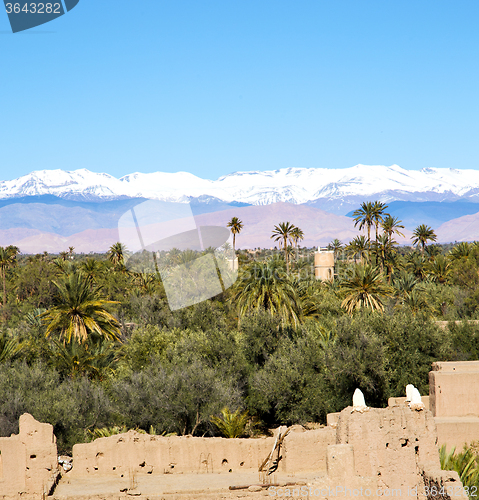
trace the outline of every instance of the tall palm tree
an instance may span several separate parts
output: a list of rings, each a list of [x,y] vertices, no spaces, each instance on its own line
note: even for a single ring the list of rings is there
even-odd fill
[[[58,332],[65,341],[70,343],[72,339],[80,343],[86,342],[90,334],[95,334],[108,339],[117,340],[120,334],[119,324],[115,317],[105,309],[107,305],[115,304],[119,302],[101,299],[100,289],[92,285],[89,279],[82,272],[73,272],[60,282],[53,282],[57,289],[56,300],[56,305],[45,312],[41,316],[47,325],[46,333],[47,337],[54,332]]]
[[[362,236],[357,236],[352,240],[350,242],[346,247],[346,251],[348,255],[354,257],[355,263],[358,255],[361,263],[362,263],[364,258],[366,258],[368,245],[365,235],[360,235]]]
[[[382,272],[386,264],[390,259],[390,257],[394,251],[395,240],[390,240],[387,234],[379,235],[378,238],[374,243],[375,252],[380,264]],[[389,271],[388,274],[389,277]]]
[[[382,223],[384,219],[383,220],[383,215],[386,215],[385,210],[389,207],[385,204],[379,201],[375,201],[372,206],[374,223],[375,224],[376,236],[375,240],[377,243],[378,239],[378,230],[380,223]]]
[[[328,248],[334,251],[334,256],[335,260],[337,260],[339,253],[343,248],[343,244],[340,240],[336,238],[330,244],[329,242]]]
[[[365,227],[367,228],[368,240],[368,257],[370,261],[370,233],[371,227],[374,223],[374,210],[372,202],[363,202],[360,208],[356,210],[353,214],[355,223],[355,228],[359,223],[359,230],[361,230]]]
[[[6,248],[12,255],[14,259],[15,261],[17,256],[20,252],[20,250],[17,246],[13,245],[8,245]]]
[[[243,223],[239,218],[235,217],[234,217],[227,223],[227,227],[229,227],[231,232],[233,236],[233,258],[237,257],[236,256],[235,251],[235,241],[236,235],[240,233],[243,227]]]
[[[347,273],[347,278],[341,283],[340,289],[346,295],[340,307],[344,307],[349,315],[362,307],[370,308],[371,310],[384,311],[384,306],[383,302],[386,298],[391,296],[391,290],[384,282],[383,276],[377,267],[373,267],[368,264],[364,266],[356,265],[349,269]]]
[[[5,308],[7,302],[6,285],[6,270],[15,263],[16,253],[11,247],[0,247],[0,270],[2,278],[3,290],[3,298],[2,307]]]
[[[437,237],[434,231],[431,227],[424,225],[426,224],[421,224],[413,231],[413,235],[411,238],[413,241],[413,245],[421,245],[421,252],[424,256],[424,252],[427,241],[436,241]]]
[[[293,238],[293,234],[295,226],[289,222],[283,222],[275,226],[271,237],[275,241],[279,241],[281,247],[282,245],[285,255],[286,269],[289,274],[289,266],[288,245],[288,241],[292,242]]]
[[[298,244],[299,240],[303,240],[304,238],[304,233],[300,228],[295,226],[291,232],[291,235],[293,240],[295,244],[296,252],[298,249]]]
[[[403,233],[398,230],[400,229],[404,229],[404,226],[400,223],[403,222],[396,217],[389,215],[391,214],[386,214],[383,220],[381,225],[384,233],[388,235],[389,240],[392,240],[392,236],[395,232],[398,236],[404,237]]]
[[[116,267],[122,267],[124,264],[127,251],[125,245],[119,242],[117,242],[112,245],[108,251],[108,258],[112,264]]]

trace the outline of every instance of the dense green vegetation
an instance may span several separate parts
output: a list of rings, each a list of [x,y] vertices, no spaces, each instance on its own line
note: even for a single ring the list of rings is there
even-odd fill
[[[281,424],[325,422],[326,414],[349,406],[355,387],[361,387],[369,406],[386,406],[388,397],[402,395],[411,382],[423,393],[428,393],[428,374],[432,361],[479,359],[479,325],[470,321],[479,318],[479,245],[470,242],[446,246],[436,245],[433,229],[419,225],[413,236],[414,247],[399,247],[393,239],[403,229],[400,221],[386,214],[382,203],[364,203],[355,215],[357,224],[367,232],[344,246],[338,239],[331,242],[336,258],[334,282],[314,280],[313,249],[299,247],[304,233],[290,222],[281,222],[272,229],[272,237],[280,246],[279,250],[236,251],[240,267],[236,284],[211,299],[171,312],[159,274],[127,266],[128,250],[118,243],[105,255],[77,255],[72,248],[59,255],[22,256],[14,246],[0,249],[2,313],[0,317],[0,435],[17,432],[18,418],[24,411],[53,425],[62,452],[100,432],[115,432],[123,428],[139,428],[149,432],[206,435],[247,433]],[[163,260],[172,269],[180,263],[189,266],[200,254],[172,250]],[[235,237],[235,245],[241,241],[242,221],[233,219],[228,225]],[[254,419],[255,426],[246,424],[246,415]]]

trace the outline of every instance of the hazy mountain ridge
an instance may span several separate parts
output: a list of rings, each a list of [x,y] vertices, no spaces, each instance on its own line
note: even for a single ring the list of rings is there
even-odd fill
[[[217,212],[199,214],[195,216],[197,226],[225,226],[232,217],[239,217],[243,222],[244,226],[241,232],[237,237],[237,248],[273,247],[278,245],[271,237],[272,230],[279,222],[289,220],[304,230],[305,238],[299,245],[309,247],[326,245],[336,237],[346,243],[360,233],[354,226],[354,222],[350,217],[336,215],[311,207],[281,202],[264,206],[256,206],[236,207]],[[45,251],[55,253],[66,249],[70,246],[74,246],[77,252],[104,252],[114,243],[118,240],[118,228],[90,229],[67,236],[63,236],[52,232],[44,232],[32,234],[31,230],[21,239],[21,233],[17,234],[17,240],[13,242],[9,232],[9,244],[15,243],[23,253],[39,253]],[[0,230],[0,244],[4,244],[4,231]],[[406,231],[406,237],[411,235]],[[400,240],[404,243],[408,240]]]
[[[354,226],[353,218],[333,214],[305,205],[297,205],[283,202],[264,206],[231,207],[226,210],[207,213],[197,213],[195,217],[197,226],[215,225],[224,227],[232,217],[239,217],[245,226],[237,238],[237,248],[273,247],[277,244],[270,238],[275,224],[287,221],[292,222],[303,230],[305,238],[300,244],[307,247],[324,246],[336,238],[346,244],[353,238],[361,233]],[[52,231],[42,231],[31,228],[0,229],[0,245],[16,244],[23,253],[41,253],[45,251],[57,253],[73,246],[78,253],[103,252],[119,239],[118,229],[115,224],[113,227],[91,228],[70,234],[59,234]],[[454,219],[434,228],[438,236],[438,242],[463,241],[479,240],[479,213]],[[394,238],[401,244],[411,244],[411,230],[404,229],[405,238]]]

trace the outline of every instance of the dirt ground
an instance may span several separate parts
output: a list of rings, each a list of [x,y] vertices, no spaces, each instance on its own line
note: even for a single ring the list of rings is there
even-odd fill
[[[244,472],[238,473],[182,474],[141,475],[128,478],[78,478],[70,477],[67,473],[60,481],[49,500],[115,500],[124,498],[143,500],[202,500],[231,499],[242,498],[246,500],[260,499],[265,497],[274,498],[266,487],[254,492],[247,489],[228,490],[230,486],[241,486],[257,485],[261,483],[258,472]],[[295,484],[296,489],[309,483],[319,475],[316,473],[292,475],[282,474],[275,474],[269,478],[271,483],[285,487],[290,484]]]

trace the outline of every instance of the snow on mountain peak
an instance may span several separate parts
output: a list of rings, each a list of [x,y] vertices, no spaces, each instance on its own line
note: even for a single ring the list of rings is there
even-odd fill
[[[446,197],[466,197],[479,189],[479,171],[447,168],[425,168],[421,170],[407,170],[397,165],[386,166],[358,164],[352,167],[340,169],[290,167],[272,171],[240,171],[223,176],[214,181],[201,178],[187,172],[168,173],[164,172],[141,173],[136,172],[117,179],[109,174],[92,172],[86,169],[70,171],[59,170],[47,170],[35,171],[17,179],[0,182],[0,198],[5,198],[49,194],[61,197],[83,196],[87,193],[90,198],[111,199],[122,197],[141,197],[169,201],[187,202],[192,197],[206,196],[229,202],[233,201],[261,205],[277,202],[306,203],[319,199],[341,200],[349,196],[366,198],[381,197],[390,201],[406,196],[440,194]]]

